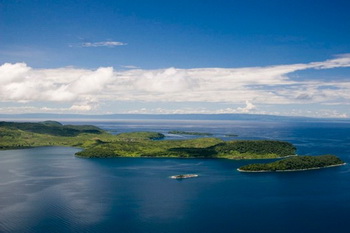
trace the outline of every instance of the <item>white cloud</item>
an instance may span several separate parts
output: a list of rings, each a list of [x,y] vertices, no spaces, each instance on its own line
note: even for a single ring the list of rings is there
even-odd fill
[[[4,85],[10,83],[21,82],[25,77],[26,73],[27,73],[32,69],[29,67],[24,63],[18,63],[14,64],[6,63],[2,65],[0,69],[0,85]]]
[[[0,74],[6,74],[0,76],[0,81],[2,85],[0,87],[0,101],[16,101],[20,102],[43,101],[61,102],[90,101],[95,99],[95,95],[101,95],[100,93],[105,89],[105,85],[110,82],[110,80],[113,76],[113,68],[110,67],[100,68],[95,71],[71,68],[49,69],[44,70],[40,69],[36,70],[32,69],[21,63],[16,64],[5,64],[0,67]]]
[[[243,108],[238,108],[237,110],[242,113],[248,113],[257,109],[257,108],[254,104],[249,101],[246,101],[246,106]]]
[[[86,104],[82,104],[78,105],[79,104],[75,104],[71,106],[70,109],[71,110],[80,112],[84,111],[88,111],[92,110],[93,107],[90,105]]]
[[[82,43],[81,47],[108,47],[123,46],[128,44],[126,43],[116,41],[104,41],[100,42],[88,42]]]
[[[256,112],[257,106],[264,104],[277,105],[300,104],[307,104],[311,103],[341,105],[350,102],[350,81],[340,81],[329,79],[330,81],[302,78],[304,79],[291,78],[290,73],[297,71],[309,69],[329,69],[339,67],[350,67],[350,53],[322,62],[315,62],[304,64],[297,64],[260,67],[234,68],[214,68],[180,69],[172,68],[152,70],[134,69],[121,71],[117,71],[110,67],[101,67],[95,70],[81,69],[70,67],[66,67],[55,69],[34,69],[23,63],[10,64],[6,63],[0,66],[0,102],[56,102],[71,103],[71,111],[87,111],[96,110],[101,102],[127,101],[160,102],[172,103],[177,102],[197,102],[228,103],[241,105],[245,103],[246,107],[221,109],[216,110],[223,112],[239,112],[243,113]],[[207,111],[202,109],[196,109],[197,112]]]
[[[3,113],[13,114],[20,113],[62,113],[66,113],[72,110],[69,108],[54,108],[43,106],[45,107],[27,106],[14,106],[12,107],[0,107],[0,112]]]
[[[71,82],[66,86],[70,93],[81,94],[93,94],[104,90],[107,83],[110,83],[113,76],[113,68],[111,67],[107,67],[103,68],[99,68],[95,71],[88,74],[81,75],[80,77],[76,79]]]
[[[339,67],[350,67],[350,54],[340,54],[342,55],[338,55],[335,59],[330,59],[323,62],[315,62],[309,64],[310,68],[312,67],[318,69],[327,69]]]

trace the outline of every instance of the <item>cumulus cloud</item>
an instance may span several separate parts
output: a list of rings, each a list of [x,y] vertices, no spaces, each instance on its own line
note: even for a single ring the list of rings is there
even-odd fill
[[[5,64],[0,67],[0,74],[6,74],[0,76],[1,83],[0,90],[0,100],[7,102],[11,101],[20,102],[46,101],[61,102],[90,101],[96,99],[95,95],[100,95],[102,94],[106,84],[110,82],[113,75],[113,68],[110,67],[100,68],[94,71],[70,68],[66,68],[41,70],[35,70],[22,63],[16,64]]]
[[[84,74],[82,75],[65,86],[70,93],[81,94],[91,94],[102,91],[104,90],[107,83],[111,82],[111,81],[113,74],[113,68],[111,67],[107,67],[103,68],[100,68],[95,71],[88,74]]]
[[[2,85],[6,84],[11,83],[21,82],[25,77],[26,73],[27,73],[32,69],[29,67],[24,63],[18,63],[14,64],[6,63],[2,65],[0,69],[0,84]]]
[[[72,105],[69,109],[71,110],[80,112],[85,111],[90,111],[92,108],[92,106],[88,104],[76,104]]]
[[[292,72],[309,69],[330,69],[340,67],[350,67],[350,54],[346,54],[321,62],[315,62],[303,64],[296,64],[261,67],[231,68],[211,68],[181,69],[171,68],[151,70],[135,69],[117,71],[110,67],[101,67],[95,70],[66,67],[55,69],[34,69],[23,63],[12,64],[6,63],[0,66],[0,102],[62,102],[71,104],[70,111],[90,111],[98,108],[99,102],[112,101],[174,102],[198,102],[229,103],[241,105],[245,103],[245,107],[223,109],[219,111],[248,113],[256,111],[257,107],[262,104],[270,104],[275,105],[320,103],[321,104],[339,104],[350,102],[350,82],[333,80],[329,81],[303,78],[299,80],[291,76]]]
[[[237,110],[242,113],[248,113],[256,109],[257,108],[254,104],[249,101],[246,101],[246,106],[242,108],[238,108]]]
[[[190,90],[197,87],[196,80],[191,77],[187,74],[186,70],[178,70],[174,68],[167,68],[169,69],[160,70],[146,71],[142,70],[134,72],[133,76],[128,76],[132,79],[129,80],[133,82],[133,87],[140,91],[159,93],[180,92],[184,90]]]
[[[126,43],[116,41],[104,41],[100,42],[88,42],[82,43],[81,47],[110,47],[123,46],[128,44]]]

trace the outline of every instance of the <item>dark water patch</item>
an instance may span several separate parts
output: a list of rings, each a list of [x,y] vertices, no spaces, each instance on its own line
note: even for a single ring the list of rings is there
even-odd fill
[[[31,232],[35,233],[58,232],[128,232],[132,233],[145,232],[191,232],[195,233],[210,232],[246,233],[257,232],[287,233],[302,232],[349,232],[347,220],[350,209],[350,172],[349,165],[319,170],[290,173],[268,173],[250,174],[237,172],[236,168],[252,162],[217,159],[120,158],[106,159],[82,159],[72,156],[80,149],[59,147],[46,147],[21,150],[0,151],[0,232]],[[350,126],[345,123],[278,123],[231,122],[225,123],[193,122],[189,124],[165,123],[158,125],[154,123],[131,122],[111,123],[100,122],[100,127],[118,132],[145,130],[166,132],[172,129],[200,131],[223,135],[228,132],[238,134],[240,139],[265,139],[284,140],[294,143],[298,148],[298,154],[315,154],[334,153],[349,163],[350,147]],[[169,179],[170,175],[196,173],[200,177],[181,181]]]

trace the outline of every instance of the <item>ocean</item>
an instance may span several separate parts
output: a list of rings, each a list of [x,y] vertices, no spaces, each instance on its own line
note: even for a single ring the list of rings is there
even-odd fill
[[[236,169],[243,165],[258,161],[214,159],[138,158],[86,159],[74,157],[74,153],[81,150],[77,148],[55,147],[42,147],[29,149],[0,151],[0,232],[66,233],[70,232],[171,233],[187,232],[192,233],[215,232],[226,233],[263,233],[328,232],[346,233],[350,232],[348,218],[350,211],[350,168],[348,164],[344,166],[311,171],[280,173],[239,173]],[[208,133],[225,140],[248,139],[264,139],[288,141],[296,145],[298,155],[335,154],[348,163],[350,162],[350,123],[342,121],[282,121],[216,121],[194,120],[115,120],[117,121],[63,122],[78,124],[93,124],[114,133],[138,131],[154,131],[164,133],[169,140],[192,138],[199,136],[167,134],[170,130],[190,131]],[[169,179],[169,176],[184,173],[197,173],[199,178],[180,180]],[[237,134],[237,137],[229,137],[228,134]]]

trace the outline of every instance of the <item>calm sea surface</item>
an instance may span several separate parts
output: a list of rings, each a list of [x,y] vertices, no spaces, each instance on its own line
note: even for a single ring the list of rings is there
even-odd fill
[[[74,153],[80,149],[59,147],[45,147],[32,149],[0,151],[0,232],[59,233],[71,232],[166,233],[178,232],[201,233],[205,232],[222,233],[272,233],[329,232],[346,233],[350,232],[350,165],[340,167],[293,173],[268,173],[250,174],[237,172],[236,168],[253,161],[240,161],[205,159],[123,158],[107,159],[87,159],[75,158]],[[82,122],[96,125],[113,133],[148,130],[166,133],[170,130],[178,130],[208,132],[226,140],[235,139],[275,139],[289,141],[298,147],[298,154],[314,155],[331,153],[340,156],[345,162],[350,163],[350,123],[342,122],[289,122],[205,121],[118,121],[114,122]],[[169,176],[182,173],[197,173],[201,177],[179,181],[170,179]],[[190,136],[168,135],[168,139],[192,138]],[[225,137],[225,134],[239,134],[236,138]]]

